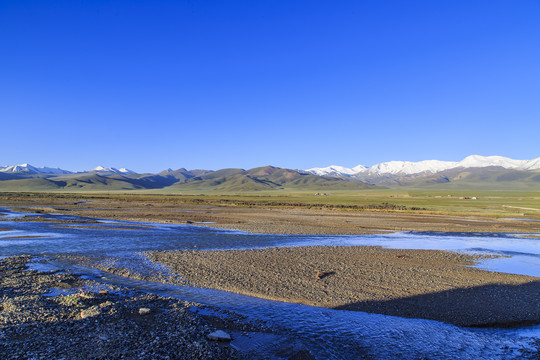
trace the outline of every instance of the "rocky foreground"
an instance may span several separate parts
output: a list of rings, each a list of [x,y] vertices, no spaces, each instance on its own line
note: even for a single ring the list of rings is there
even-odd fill
[[[147,253],[152,260],[169,266],[171,270],[195,286],[212,288],[272,299],[338,309],[362,311],[403,317],[431,319],[463,326],[517,326],[540,323],[540,278],[484,271],[471,267],[482,257],[435,250],[404,250],[365,246],[359,247],[346,247],[314,246],[307,247],[272,248],[251,250],[207,251],[163,251]]]
[[[204,306],[175,299],[131,291],[127,289],[86,280],[69,273],[55,271],[41,272],[27,269],[28,256],[19,256],[0,260],[0,354],[2,359],[220,359],[234,359],[240,355],[229,343],[211,340],[209,335],[218,330],[228,332],[254,331],[255,326],[236,314],[228,313],[226,317],[200,315],[196,312]]]

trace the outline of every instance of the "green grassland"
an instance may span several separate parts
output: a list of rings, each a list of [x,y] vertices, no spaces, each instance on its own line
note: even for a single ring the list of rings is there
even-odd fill
[[[165,194],[154,191],[129,191],[121,190],[104,192],[62,193],[41,192],[37,193],[0,193],[0,203],[3,198],[60,197],[77,199],[108,198],[128,201],[149,201],[171,205],[183,203],[198,205],[213,206],[323,209],[341,211],[375,211],[474,216],[509,217],[525,217],[533,219],[540,219],[540,191],[531,192],[517,191],[490,191],[462,190],[454,191],[440,190],[370,189],[368,190],[342,190],[319,194],[309,191],[284,190],[280,191],[229,193],[183,193]]]
[[[465,215],[492,216],[500,217],[525,216],[536,218],[540,218],[540,192],[524,192],[490,191],[486,192],[470,191],[447,192],[405,191],[371,190],[362,192],[354,191],[338,191],[322,195],[305,192],[285,192],[281,194],[212,194],[175,196],[183,201],[211,205],[269,207],[282,207],[331,209],[345,211],[381,211]]]

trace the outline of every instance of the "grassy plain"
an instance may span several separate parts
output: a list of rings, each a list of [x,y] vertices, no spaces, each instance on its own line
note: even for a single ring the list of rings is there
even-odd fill
[[[516,217],[525,217],[533,219],[540,219],[540,191],[529,192],[519,191],[482,191],[464,190],[454,191],[438,190],[428,191],[421,189],[384,189],[382,190],[348,191],[337,191],[329,193],[317,193],[310,191],[298,191],[239,193],[181,193],[167,194],[145,191],[115,192],[61,193],[35,192],[37,193],[10,192],[0,193],[0,199],[15,201],[19,200],[74,199],[81,201],[99,199],[109,199],[126,202],[146,202],[150,201],[156,205],[188,204],[192,205],[257,208],[281,208],[316,209],[350,211],[388,212],[397,213],[495,217],[495,218]]]
[[[540,192],[506,191],[479,191],[465,190],[455,191],[395,190],[386,190],[346,191],[337,191],[320,195],[313,192],[295,192],[287,191],[278,193],[274,192],[243,194],[188,194],[184,195],[174,194],[166,195],[173,201],[181,201],[191,203],[202,203],[210,205],[224,205],[258,207],[319,208],[326,209],[368,211],[387,211],[415,213],[431,213],[465,215],[510,216],[517,215],[540,217]]]

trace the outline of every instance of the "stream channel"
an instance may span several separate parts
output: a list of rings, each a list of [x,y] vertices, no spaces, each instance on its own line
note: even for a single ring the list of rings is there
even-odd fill
[[[313,236],[255,234],[190,225],[180,225],[101,220],[54,214],[38,216],[67,222],[63,223],[12,221],[23,216],[33,217],[39,215],[17,213],[7,209],[0,209],[0,227],[11,230],[0,232],[0,257],[28,254],[50,261],[45,266],[67,268],[96,280],[212,306],[242,314],[253,320],[260,319],[284,335],[262,334],[249,340],[241,337],[231,343],[248,359],[280,359],[274,355],[277,347],[289,344],[300,344],[307,349],[318,359],[353,359],[367,356],[377,359],[516,359],[523,357],[522,350],[530,350],[532,342],[540,336],[540,326],[508,329],[500,328],[466,328],[430,320],[412,319],[350,311],[328,309],[261,299],[217,290],[188,287],[130,279],[102,272],[96,269],[59,263],[58,254],[79,254],[92,257],[114,257],[121,260],[122,265],[143,272],[153,265],[141,255],[141,251],[160,250],[246,249],[269,247],[321,245],[346,246],[379,245],[392,248],[433,249],[503,255],[508,256],[482,262],[479,267],[488,270],[520,274],[540,277],[540,240],[508,234],[424,233],[394,233],[373,235]],[[44,267],[43,262],[35,264],[36,270]]]

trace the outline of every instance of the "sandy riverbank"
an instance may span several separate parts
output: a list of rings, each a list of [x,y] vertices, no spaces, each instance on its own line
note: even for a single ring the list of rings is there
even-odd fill
[[[317,247],[276,248],[230,251],[162,251],[149,253],[150,258],[169,267],[194,286],[213,288],[271,299],[300,303],[330,308],[363,311],[405,317],[431,319],[466,326],[514,325],[540,322],[540,279],[531,277],[482,271],[468,266],[479,260],[477,256],[441,251],[425,250],[399,250],[376,247]]]

